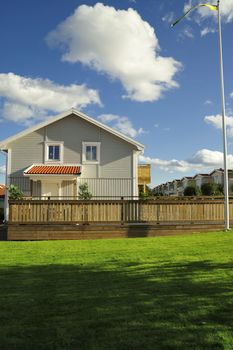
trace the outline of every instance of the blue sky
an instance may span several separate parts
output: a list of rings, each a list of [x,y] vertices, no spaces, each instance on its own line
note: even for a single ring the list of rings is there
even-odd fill
[[[0,140],[12,135],[31,125],[70,108],[74,107],[138,140],[146,146],[142,161],[152,163],[152,186],[172,179],[207,171],[222,166],[222,145],[218,50],[216,12],[202,9],[192,14],[175,28],[170,28],[171,21],[182,14],[185,8],[197,4],[199,1],[155,0],[121,0],[97,2],[93,1],[64,0],[18,1],[9,0],[2,3],[0,17],[0,41],[1,45],[0,72]],[[232,42],[233,28],[233,0],[222,0],[223,28],[223,45],[228,133],[229,166],[233,168],[233,72],[232,68],[233,48]],[[0,182],[4,182],[4,156],[0,154]]]

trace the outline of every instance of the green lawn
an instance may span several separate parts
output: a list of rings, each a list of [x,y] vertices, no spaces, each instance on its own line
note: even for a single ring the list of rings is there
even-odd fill
[[[197,350],[233,349],[233,232],[225,232],[168,237],[114,240],[30,242],[0,242],[0,350],[25,349],[33,349],[122,350],[174,350],[178,349]]]

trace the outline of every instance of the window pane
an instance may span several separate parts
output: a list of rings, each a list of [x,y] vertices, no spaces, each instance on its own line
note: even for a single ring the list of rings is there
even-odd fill
[[[49,153],[48,157],[49,159],[53,159],[53,146],[49,146],[49,152],[47,153]]]
[[[54,159],[59,160],[60,158],[60,146],[56,145],[58,146],[54,146]]]
[[[92,146],[92,160],[95,160],[96,162],[97,158],[97,147],[96,146]]]
[[[92,160],[91,155],[91,146],[86,146],[86,160]]]

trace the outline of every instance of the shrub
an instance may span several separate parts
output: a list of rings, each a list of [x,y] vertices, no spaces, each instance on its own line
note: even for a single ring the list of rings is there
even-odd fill
[[[89,184],[85,183],[79,186],[79,192],[78,194],[80,199],[83,199],[88,200],[92,198],[92,194],[88,191],[88,185]]]
[[[184,189],[184,196],[196,196],[197,194],[197,188],[194,186],[190,186],[192,185],[188,186]]]
[[[214,194],[214,184],[210,183],[205,183],[201,185],[201,191],[202,195],[207,196],[215,195]]]
[[[205,183],[207,184],[202,184],[201,189],[201,194],[205,196],[209,196],[214,195],[216,196],[223,195],[224,191],[223,190],[223,186],[221,184],[209,183]]]
[[[2,208],[0,208],[0,223],[4,221],[4,209]]]
[[[24,195],[22,191],[15,185],[11,184],[8,190],[9,192],[9,199],[13,200],[22,199]]]

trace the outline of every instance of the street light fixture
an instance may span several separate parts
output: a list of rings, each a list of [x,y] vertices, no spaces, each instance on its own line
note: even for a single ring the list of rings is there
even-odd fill
[[[170,25],[173,27],[177,24],[184,18],[193,10],[204,6],[214,11],[218,11],[218,22],[219,44],[219,49],[220,71],[220,79],[222,114],[222,119],[223,141],[224,166],[224,226],[226,231],[229,230],[229,198],[228,177],[228,173],[227,150],[227,144],[226,127],[225,104],[224,82],[223,67],[222,45],[221,22],[220,4],[220,0],[217,0],[217,5],[205,4],[201,4],[194,6],[184,13],[185,14]]]

